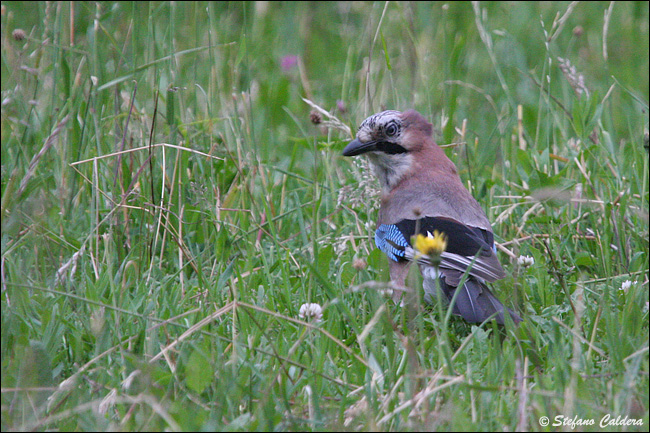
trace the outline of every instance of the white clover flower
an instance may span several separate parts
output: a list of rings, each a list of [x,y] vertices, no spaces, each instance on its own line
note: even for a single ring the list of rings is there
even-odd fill
[[[635,283],[631,282],[633,281],[627,280],[625,281],[624,281],[619,289],[620,291],[627,292],[630,287]]]
[[[314,303],[306,303],[301,306],[299,312],[299,317],[302,319],[312,320],[317,323],[321,321],[323,315],[322,311],[322,307],[318,304]]]
[[[524,268],[530,267],[530,266],[534,265],[535,262],[533,257],[525,255],[517,257],[517,261],[518,265]]]

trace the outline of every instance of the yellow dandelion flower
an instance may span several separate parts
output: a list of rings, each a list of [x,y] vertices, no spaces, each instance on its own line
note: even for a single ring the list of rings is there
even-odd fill
[[[437,258],[446,250],[447,244],[447,236],[442,232],[438,232],[438,230],[434,230],[434,233],[427,232],[427,236],[420,234],[414,237],[413,244],[418,256],[426,256],[430,258]]]

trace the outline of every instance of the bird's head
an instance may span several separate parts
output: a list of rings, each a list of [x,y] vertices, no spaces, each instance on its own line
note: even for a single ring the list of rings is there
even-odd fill
[[[414,157],[431,142],[432,126],[421,114],[414,110],[410,110],[403,112],[389,110],[374,114],[363,121],[358,130],[356,139],[350,142],[343,151],[343,156],[352,156],[367,154],[374,167],[376,175],[380,180],[384,189],[389,190],[397,184],[409,171],[412,167]]]

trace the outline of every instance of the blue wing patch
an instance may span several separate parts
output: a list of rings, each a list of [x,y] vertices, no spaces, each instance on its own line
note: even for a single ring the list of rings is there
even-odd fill
[[[375,235],[375,242],[378,248],[386,254],[391,259],[395,261],[399,261],[405,257],[405,250],[410,244],[396,225],[390,225],[382,224],[377,229]]]

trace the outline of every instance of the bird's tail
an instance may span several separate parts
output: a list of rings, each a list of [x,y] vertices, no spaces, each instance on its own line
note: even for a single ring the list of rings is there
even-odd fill
[[[453,299],[456,290],[461,290],[456,297],[453,309],[453,313],[462,317],[467,321],[471,323],[481,323],[492,317],[502,326],[505,322],[504,314],[507,309],[513,322],[517,325],[523,319],[516,313],[503,305],[484,283],[471,276],[466,280],[462,287],[451,286],[446,284],[444,276],[441,276],[438,280],[440,289],[445,296],[441,297],[449,302]],[[424,277],[425,300],[431,303],[432,295],[438,298],[442,298],[436,295],[436,280]]]

